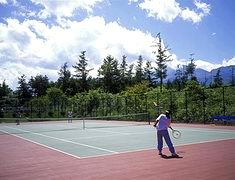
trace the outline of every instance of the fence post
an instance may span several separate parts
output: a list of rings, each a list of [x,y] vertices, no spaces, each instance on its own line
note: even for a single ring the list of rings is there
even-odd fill
[[[160,107],[159,100],[159,93],[157,93],[157,105],[159,105]],[[158,113],[158,115],[159,115],[159,114]]]
[[[172,91],[170,91],[170,105],[169,109],[172,113],[173,105],[173,103],[172,100],[173,102],[172,98],[173,100],[172,95]]]
[[[98,104],[96,99],[95,102],[95,116],[97,116]]]
[[[203,121],[205,125],[206,123],[206,117],[205,116],[206,114],[205,110],[206,112],[205,98],[206,98],[205,93],[205,88],[203,88]]]
[[[185,91],[185,103],[186,117],[186,122],[188,123],[189,122],[188,117],[188,104],[187,91]]]
[[[134,110],[136,114],[136,94],[134,97]]]
[[[102,116],[106,115],[105,114],[105,106],[104,108],[105,104],[104,106],[105,100],[105,98],[103,96],[101,100],[102,102],[103,111],[101,112],[103,112]]]
[[[145,97],[145,112],[148,114],[146,114],[149,126],[150,124],[150,113],[148,111],[148,98],[146,94],[144,95]]]
[[[117,115],[119,115],[120,111],[120,105],[119,100],[119,96],[116,96],[116,103],[117,111]]]
[[[59,113],[60,109],[58,108],[60,108],[60,104],[58,100],[57,102],[58,106],[57,107],[57,118],[61,117],[60,116]]]
[[[128,114],[127,109],[127,96],[125,96],[125,113]]]
[[[223,85],[222,91],[223,89],[222,93],[222,97],[223,109],[223,114],[225,117],[225,110],[226,112],[225,105],[225,92],[224,94],[225,89]]]
[[[176,109],[174,108],[173,101],[173,91],[170,91],[170,111],[172,115],[172,118],[175,118]]]
[[[32,118],[32,112],[33,114],[32,110],[33,112],[32,107],[32,100],[30,103],[30,118]]]
[[[148,112],[148,97],[149,96],[145,95],[145,104],[146,102],[145,107],[145,112]]]

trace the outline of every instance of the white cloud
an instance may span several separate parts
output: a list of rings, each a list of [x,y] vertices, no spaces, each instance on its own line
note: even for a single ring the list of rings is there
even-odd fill
[[[66,62],[68,62],[69,66],[73,65],[77,62],[77,58],[81,51],[86,50],[86,56],[88,60],[89,68],[94,68],[94,71],[90,75],[97,76],[97,70],[103,62],[103,59],[110,54],[121,61],[122,55],[126,55],[128,64],[135,62],[139,55],[142,55],[144,59],[148,59],[154,61],[151,46],[154,39],[151,34],[143,32],[137,29],[128,29],[115,22],[106,23],[103,17],[89,17],[80,22],[63,19],[61,19],[61,26],[47,26],[44,22],[33,20],[27,20],[20,22],[15,19],[6,19],[7,24],[0,23],[0,83],[5,79],[6,81],[12,88],[16,86],[17,82],[17,78],[24,74],[29,78],[39,74],[46,75],[53,81],[57,80],[58,76],[57,72],[62,65]],[[196,60],[197,67],[200,67],[207,70],[210,70],[222,65],[222,66],[235,64],[235,57],[229,60],[224,60],[222,64],[213,64],[203,61]],[[172,54],[173,61],[169,63],[169,66],[176,69],[178,64],[185,64],[185,60],[178,59],[176,55]]]
[[[206,4],[207,3],[202,3],[199,1],[194,1],[194,3],[198,10],[202,11],[200,12],[196,12],[187,8],[181,11],[181,17],[185,20],[192,21],[193,23],[197,23],[201,22],[202,18],[210,14],[210,5]]]
[[[178,59],[178,58],[175,54],[171,54],[171,60],[173,60],[167,63],[167,64],[170,68],[175,69],[179,68],[178,67],[178,65],[185,65],[186,63],[184,59]]]
[[[210,71],[213,69],[215,69],[219,67],[223,66],[223,62],[222,64],[216,64],[212,63],[202,60],[195,60],[196,68],[200,68],[205,70]]]
[[[151,17],[164,21],[168,22],[172,22],[179,14],[181,10],[178,3],[174,0],[163,0],[165,1],[159,0],[144,0],[144,2],[140,3],[139,6],[142,9],[147,11],[149,17]]]
[[[144,0],[144,2],[140,3],[139,6],[141,9],[147,11],[149,17],[152,17],[159,20],[167,22],[172,22],[178,17],[183,19],[184,20],[191,21],[194,23],[199,23],[202,19],[204,17],[208,15],[210,11],[210,5],[203,3],[199,1],[194,1],[194,3],[197,9],[197,11],[193,10],[189,10],[191,9],[187,8],[180,7],[180,4],[175,0]]]
[[[129,5],[133,3],[136,3],[140,0],[128,0],[128,3]]]
[[[7,0],[0,0],[0,4],[7,4]]]
[[[5,70],[1,72],[0,82],[6,78],[6,82],[12,82],[9,84],[15,84],[20,73],[28,73],[33,75],[32,70],[38,67],[36,73],[46,73],[46,75],[52,71],[58,71],[61,66],[64,62],[68,62],[70,66],[75,64],[81,51],[85,50],[87,51],[86,55],[89,60],[88,64],[91,68],[96,68],[91,74],[96,75],[98,67],[102,64],[105,57],[110,54],[116,58],[121,59],[122,55],[127,55],[130,62],[140,54],[145,57],[151,56],[151,49],[149,48],[153,40],[152,36],[137,29],[129,30],[115,22],[106,23],[103,17],[89,17],[80,22],[63,19],[64,26],[47,26],[44,22],[33,20],[27,20],[20,22],[15,19],[6,19],[7,24],[0,23],[0,69],[5,68],[12,72],[17,72],[11,69],[23,70],[15,74],[5,76]],[[17,64],[19,64],[19,68],[16,68]]]
[[[14,0],[12,6],[13,4],[13,6],[15,10],[13,11],[12,12],[12,16],[16,17],[31,18],[37,16],[37,14],[36,10],[32,10],[30,6],[23,5],[18,1]]]
[[[11,4],[15,6],[17,5],[17,0],[0,0],[0,6],[1,4],[4,5]]]
[[[195,60],[195,62],[196,68],[200,68],[206,70],[210,72],[212,70],[217,68],[222,67],[233,65],[235,65],[235,57],[232,58],[228,60],[224,60],[220,63],[214,64],[216,63],[211,63],[205,60],[199,60],[201,59]],[[173,69],[177,69],[177,66],[180,65],[180,66],[189,64],[191,62],[188,60],[182,59],[178,59],[178,57],[174,54],[172,54],[172,57],[171,57],[173,61],[169,62],[168,65],[170,67]]]
[[[199,15],[195,12],[187,8],[181,11],[181,16],[183,20],[193,21],[191,22],[195,23],[202,21],[201,20],[201,16]]]
[[[235,65],[235,55],[233,58],[226,60],[222,60],[222,63],[218,64],[220,63],[214,64],[216,63],[210,63],[204,60],[196,60],[195,63],[197,66],[197,68],[200,68],[205,70],[210,71],[213,69],[219,68],[220,67],[224,67],[228,66]]]
[[[235,65],[235,56],[231,59],[227,60],[223,60],[222,66],[226,66]]]
[[[209,4],[204,3],[197,0],[195,0],[194,3],[197,8],[201,10],[202,10],[202,11],[204,15],[208,15],[210,12],[210,8],[211,8]]]
[[[25,62],[25,63],[29,62],[32,64],[38,64],[42,62],[49,61],[50,61],[50,58],[54,55],[50,48],[47,48],[48,44],[42,39],[38,38],[36,34],[30,29],[30,22],[32,21],[26,21],[22,23],[15,19],[7,19],[7,25],[4,24],[0,24],[0,39],[4,42],[0,44],[0,57],[4,57],[6,59],[3,61],[10,61]],[[36,20],[31,22],[35,24]],[[38,25],[41,22],[37,22]]]
[[[24,74],[28,80],[31,76],[35,77],[37,75],[46,75],[48,76],[50,80],[52,80],[56,79],[58,75],[58,70],[48,69],[36,66],[29,66],[21,63],[15,62],[6,62],[2,64],[1,63],[0,70],[1,68],[0,75],[0,83],[2,83],[5,79],[6,84],[10,86],[9,87],[15,90],[18,86],[17,81],[18,83],[18,77],[22,76]]]
[[[50,15],[54,15],[58,17],[71,17],[75,11],[75,10],[80,9],[87,11],[88,13],[92,12],[92,9],[99,3],[103,2],[105,0],[72,0],[64,1],[66,0],[60,1],[41,0],[31,0],[33,3],[42,5],[44,8],[39,14],[41,18],[46,18],[50,16]]]

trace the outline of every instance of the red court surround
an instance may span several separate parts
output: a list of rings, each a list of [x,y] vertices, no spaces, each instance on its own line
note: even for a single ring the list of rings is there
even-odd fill
[[[158,179],[163,180],[167,179],[172,180],[212,180],[216,179],[221,180],[235,180],[235,139],[206,143],[192,145],[188,145],[176,147],[177,152],[184,158],[176,159],[165,159],[158,156],[155,150],[149,150],[137,152],[127,153],[90,158],[78,159],[24,140],[10,135],[2,135],[0,137],[0,180],[33,180],[37,179],[43,180],[55,179],[68,180],[68,179],[77,180],[154,180]],[[168,153],[168,149],[164,149],[164,152]]]

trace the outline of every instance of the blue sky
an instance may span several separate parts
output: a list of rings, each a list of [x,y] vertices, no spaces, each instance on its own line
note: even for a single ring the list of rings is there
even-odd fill
[[[191,53],[195,53],[194,57],[197,68],[202,68],[208,70],[222,66],[235,65],[235,24],[233,20],[235,16],[235,1],[231,0],[115,0],[4,0],[0,0],[0,84],[4,79],[13,89],[17,84],[17,77],[25,74],[28,78],[41,74],[46,75],[52,80],[58,79],[58,69],[67,61],[70,67],[76,63],[77,58],[81,51],[86,50],[86,55],[88,59],[88,65],[94,69],[91,75],[95,76],[98,69],[107,55],[111,54],[116,58],[121,60],[122,55],[126,55],[128,64],[135,63],[140,54],[146,59],[151,59],[154,67],[154,57],[152,53],[151,45],[156,35],[160,32],[163,39],[164,44],[169,46],[173,61],[168,64],[169,67],[175,68],[180,64],[187,64]]]

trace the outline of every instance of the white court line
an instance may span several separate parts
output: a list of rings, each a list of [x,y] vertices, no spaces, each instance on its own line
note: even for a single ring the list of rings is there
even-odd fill
[[[14,134],[12,134],[8,132],[1,130],[2,131],[8,134],[15,136],[19,138],[21,138],[27,141],[29,141],[33,143],[38,144],[40,145],[54,150],[68,155],[79,159],[93,158],[97,157],[110,156],[116,154],[122,154],[136,152],[151,150],[157,149],[155,147],[151,148],[146,148],[135,150],[119,152],[114,153],[110,154],[105,154],[90,156],[83,157],[79,157],[69,153],[64,152],[46,145],[38,143],[22,137],[18,136]],[[193,145],[200,144],[214,142],[226,140],[231,140],[235,139],[235,137],[231,137],[233,138],[225,138],[213,140],[199,141],[200,142],[187,143],[175,145],[173,146],[176,147],[182,146]],[[202,131],[205,129],[201,129],[199,130],[193,130],[196,131]],[[29,132],[31,131],[27,131],[19,129],[18,130]],[[130,133],[133,134],[140,134],[138,133]],[[184,129],[185,128],[178,128],[180,129]],[[212,131],[214,132],[218,132],[219,131]],[[188,128],[187,128],[184,130],[188,130]],[[41,135],[46,136],[46,135],[41,134]],[[32,133],[35,134],[39,134],[37,133]],[[139,133],[142,134],[146,134],[144,133]],[[16,129],[18,128],[14,128],[12,129]],[[222,134],[223,132],[222,130],[222,132],[220,131]],[[164,147],[165,148],[166,148],[165,144]],[[226,130],[225,133],[227,133]],[[232,132],[227,132],[230,133]],[[205,132],[207,132],[206,130]],[[211,130],[210,132],[212,132]],[[54,138],[53,136],[52,138]]]
[[[89,129],[89,130],[101,132],[107,132],[115,134],[126,135],[130,134],[131,133],[126,133],[114,131],[104,130],[93,129]]]
[[[23,132],[26,132],[41,136],[49,138],[54,139],[65,142],[74,144],[83,146],[99,150],[111,153],[118,153],[118,152],[102,148],[101,148],[94,146],[89,145],[81,143],[79,143],[68,140],[63,139],[50,136],[41,134],[40,133],[36,133],[29,131],[24,130],[17,128],[10,127],[8,126],[4,126],[11,129],[15,129]]]
[[[62,151],[58,149],[56,149],[52,147],[39,143],[23,137],[13,134],[3,130],[0,130],[1,131],[5,133],[16,137],[30,142],[41,146],[45,147],[49,149],[51,149],[64,154],[71,156],[76,158],[81,159],[81,157],[75,155]]]
[[[150,132],[146,132],[134,133],[127,133],[123,134],[122,132],[122,134],[118,134],[114,133],[110,135],[100,135],[85,137],[71,138],[69,138],[69,140],[73,140],[86,139],[102,138],[108,137],[123,136],[135,135],[148,134],[152,134],[153,132],[148,131]]]
[[[112,137],[119,136],[123,136],[123,134],[113,134],[109,135],[101,135],[93,136],[83,137],[73,138],[69,138],[69,140],[79,140],[88,139],[101,138]]]
[[[206,132],[221,133],[232,133],[233,134],[234,133],[235,135],[235,130],[229,130],[219,129],[213,130],[215,129],[211,129],[207,128],[209,129],[203,128],[194,129],[188,128],[174,128],[177,129],[185,131],[193,131],[200,132],[204,132],[208,133]]]
[[[90,130],[100,132],[104,132],[113,133],[110,135],[100,135],[85,137],[74,138],[70,138],[70,140],[73,140],[86,139],[101,138],[106,137],[121,136],[137,135],[140,134],[150,134],[154,132],[150,131],[146,131],[131,133],[133,132],[125,133],[114,131],[101,130],[89,129],[90,132]]]
[[[231,140],[235,139],[235,138],[224,138],[226,139],[221,139],[206,141],[202,141],[191,143],[187,143],[175,145],[173,146],[176,147],[191,145],[194,145],[206,143],[215,142],[227,140]],[[122,154],[131,153],[145,151],[152,150],[156,150],[157,152],[157,148],[145,148],[141,149],[128,151],[125,151],[117,153],[118,154]],[[97,157],[112,156],[115,154],[103,154],[101,155],[97,155],[91,156],[81,157],[81,159],[93,158]],[[165,144],[163,148],[168,148]],[[176,151],[177,153],[177,150]]]

